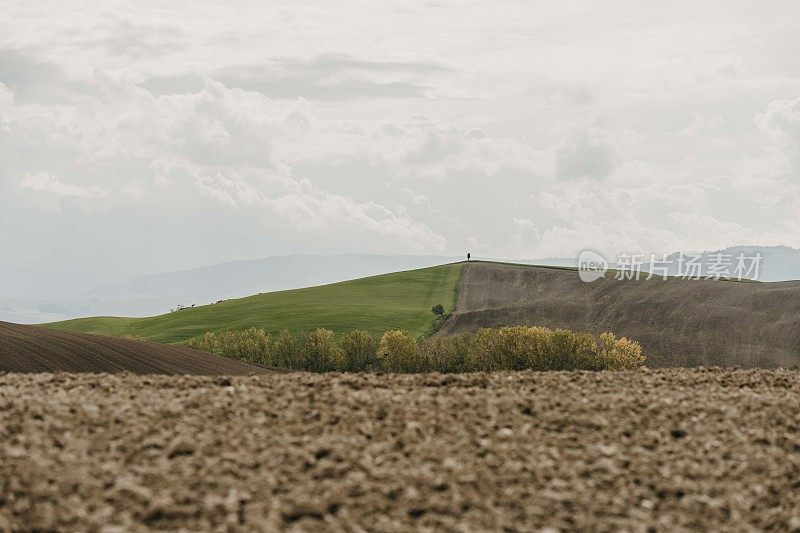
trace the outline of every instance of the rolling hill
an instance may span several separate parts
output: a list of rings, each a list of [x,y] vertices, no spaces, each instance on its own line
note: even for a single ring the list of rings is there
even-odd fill
[[[169,346],[161,344],[78,333],[62,332],[44,328],[0,322],[0,372],[38,373],[43,372],[70,372],[156,374],[237,375],[245,375],[269,372],[270,369],[235,359],[231,359],[181,346]]]
[[[254,294],[309,287],[400,271],[430,267],[459,260],[453,257],[416,255],[394,256],[361,254],[313,255],[296,254],[215,264],[187,270],[157,273],[90,287],[89,272],[74,279],[63,273],[46,270],[28,269],[24,271],[0,266],[0,321],[31,324],[97,316],[148,317],[165,313],[176,306],[203,305],[224,299],[245,297]],[[757,274],[760,281],[800,280],[800,250],[782,246],[738,246],[718,251],[735,259],[741,252],[750,258],[759,253],[762,257]],[[577,259],[573,257],[511,261],[527,265],[575,267]],[[705,252],[699,255],[699,264],[706,270],[718,252]],[[670,275],[677,275],[679,253],[668,257]]]
[[[451,313],[437,334],[472,332],[481,327],[527,324],[599,333],[607,330],[639,341],[648,357],[648,367],[709,365],[757,367],[796,366],[800,363],[800,282],[777,282],[773,283],[695,280],[675,278],[617,282],[610,274],[590,284],[582,282],[573,268],[519,265],[475,261],[377,276],[323,286],[262,294],[149,318],[91,318],[55,323],[48,326],[61,330],[112,335],[127,334],[157,342],[178,343],[210,331],[259,327],[274,333],[283,328],[298,332],[324,326],[338,332],[364,328],[377,337],[388,329],[406,329],[418,337],[434,331],[430,306],[442,302]]]
[[[339,332],[362,328],[377,336],[389,329],[405,329],[419,336],[431,332],[433,325],[432,306],[441,302],[448,311],[452,310],[461,263],[434,267],[370,277],[327,285],[261,294],[183,310],[148,318],[129,318],[105,317],[78,319],[48,324],[52,329],[108,335],[129,335],[148,340],[166,343],[178,343],[211,331],[232,330],[256,327],[275,333],[284,328],[297,333],[323,327]]]
[[[760,367],[795,366],[800,365],[800,282],[779,282],[769,283],[655,278],[651,280],[614,280],[611,275],[591,283],[582,282],[574,270],[495,263],[473,262],[464,265],[459,282],[456,310],[444,323],[438,334],[472,332],[481,327],[526,324],[593,332],[612,331],[639,341],[648,357],[647,366],[689,366],[706,365]]]
[[[253,294],[295,289],[334,283],[388,273],[430,267],[458,260],[441,256],[394,256],[359,254],[317,255],[295,254],[223,263],[184,271],[154,274],[119,283],[99,287],[80,295],[91,300],[114,301],[144,299],[162,300],[170,297],[177,304],[207,304],[221,299],[247,297]]]
[[[313,255],[296,254],[215,264],[187,270],[151,274],[87,289],[87,281],[64,279],[62,275],[48,271],[19,272],[0,266],[0,321],[33,324],[96,316],[148,317],[165,313],[178,306],[204,305],[224,299],[245,297],[255,294],[316,286],[394,272],[430,267],[455,261],[459,258],[439,256],[407,255],[395,256],[360,254]],[[55,288],[58,284],[53,280],[63,280],[62,285],[77,289],[72,291]]]

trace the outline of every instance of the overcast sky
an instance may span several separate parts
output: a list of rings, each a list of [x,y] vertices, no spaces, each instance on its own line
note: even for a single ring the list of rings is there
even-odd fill
[[[0,249],[3,272],[52,271],[63,277],[89,275],[101,280],[293,252],[442,253],[514,258],[573,257],[586,246],[610,253],[716,249],[735,244],[800,244],[800,3],[793,1],[547,1],[249,2],[92,2],[0,0]]]

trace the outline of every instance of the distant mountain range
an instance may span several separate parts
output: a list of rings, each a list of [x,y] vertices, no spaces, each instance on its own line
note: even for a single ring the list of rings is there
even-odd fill
[[[240,297],[254,294],[330,283],[385,273],[426,267],[461,260],[461,257],[443,256],[394,256],[359,254],[346,254],[325,256],[297,254],[252,260],[229,262],[195,269],[150,275],[119,283],[104,285],[67,298],[47,299],[25,298],[4,298],[0,294],[0,320],[21,323],[37,323],[89,316],[148,316],[164,313],[177,306],[201,305],[223,299]],[[699,259],[705,274],[718,252],[734,258],[741,254],[750,257],[761,254],[758,279],[762,281],[778,281],[800,279],[800,250],[784,246],[738,246],[715,252],[704,252]],[[576,258],[546,258],[535,260],[518,261],[521,263],[560,266],[576,266]],[[677,275],[678,253],[669,257],[670,263],[669,274]]]
[[[164,313],[175,307],[208,304],[222,299],[235,298],[255,294],[331,283],[386,273],[427,267],[460,260],[460,257],[411,255],[397,256],[358,254],[346,254],[325,256],[297,254],[252,260],[230,262],[189,270],[149,275],[124,282],[102,286],[77,295],[73,298],[41,299],[0,298],[0,320],[21,323],[37,323],[89,316],[148,316]]]

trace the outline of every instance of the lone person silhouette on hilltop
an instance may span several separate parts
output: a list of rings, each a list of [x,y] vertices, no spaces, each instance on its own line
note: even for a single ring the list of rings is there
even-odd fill
[[[467,256],[467,261],[470,261],[471,255],[468,251]]]

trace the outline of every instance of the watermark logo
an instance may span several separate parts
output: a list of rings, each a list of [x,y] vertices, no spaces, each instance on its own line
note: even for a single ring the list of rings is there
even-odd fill
[[[577,265],[580,279],[584,282],[589,283],[604,277],[608,269],[608,263],[603,256],[592,250],[583,250],[578,257]]]
[[[658,277],[666,280],[669,276],[692,280],[705,279],[717,280],[724,279],[741,281],[758,279],[763,256],[759,253],[749,254],[741,253],[735,256],[720,252],[697,254],[680,253],[671,255],[663,254],[618,254],[615,263],[610,264],[603,256],[592,250],[584,250],[578,255],[577,263],[580,279],[588,283],[604,277],[607,271],[612,268],[615,280],[648,280]]]

